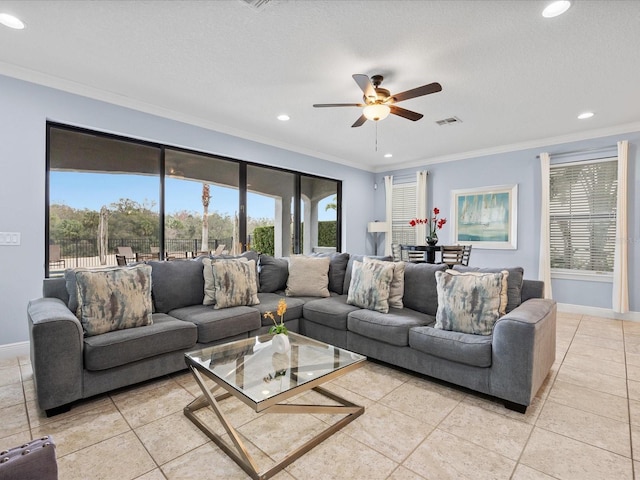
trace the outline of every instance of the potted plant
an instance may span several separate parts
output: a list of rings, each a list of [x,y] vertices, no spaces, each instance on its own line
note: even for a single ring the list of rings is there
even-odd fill
[[[284,353],[290,351],[290,343],[287,334],[288,334],[288,330],[284,323],[284,316],[287,309],[287,305],[285,299],[281,298],[278,303],[276,314],[279,318],[280,322],[278,323],[272,311],[269,311],[263,314],[264,318],[270,318],[275,324],[270,328],[269,333],[274,335],[272,342],[278,353]]]
[[[415,218],[409,221],[410,226],[414,227],[419,224],[426,224],[428,228],[428,233],[426,239],[427,245],[436,245],[438,241],[437,230],[441,230],[447,222],[446,218],[442,218],[438,219],[440,211],[437,207],[433,207],[433,218],[425,218],[423,219]]]

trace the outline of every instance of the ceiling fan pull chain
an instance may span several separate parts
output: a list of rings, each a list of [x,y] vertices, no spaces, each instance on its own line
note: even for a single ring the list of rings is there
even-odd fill
[[[375,122],[375,152],[379,151],[378,150],[378,122]]]

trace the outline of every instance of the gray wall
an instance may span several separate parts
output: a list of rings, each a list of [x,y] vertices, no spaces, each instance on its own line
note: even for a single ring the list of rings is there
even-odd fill
[[[7,77],[0,76],[0,195],[0,232],[21,232],[21,246],[0,246],[0,346],[28,340],[26,306],[29,299],[41,296],[42,279],[44,275],[45,226],[45,123],[49,120],[192,149],[323,176],[343,181],[343,202],[348,208],[343,209],[343,250],[357,253],[366,253],[366,223],[371,219],[373,198],[373,174],[369,172],[193,126]]]
[[[452,222],[451,211],[452,207],[451,190],[506,184],[518,184],[518,217],[517,250],[490,250],[473,248],[470,264],[478,266],[523,266],[526,278],[538,279],[538,267],[540,211],[540,168],[537,154],[546,151],[552,153],[570,152],[614,146],[618,140],[629,140],[629,181],[628,186],[629,224],[629,283],[630,311],[640,312],[640,151],[640,131],[630,134],[626,134],[486,156],[439,164],[428,165],[426,161],[424,166],[387,172],[376,175],[378,186],[375,203],[377,218],[384,218],[384,175],[414,178],[417,170],[428,170],[428,208],[439,207],[446,218]],[[552,279],[553,297],[561,303],[611,309],[612,284],[605,282],[582,281],[561,279]],[[450,224],[438,232],[440,243],[452,243]],[[615,147],[611,151],[616,155]],[[593,153],[586,158],[593,158]]]

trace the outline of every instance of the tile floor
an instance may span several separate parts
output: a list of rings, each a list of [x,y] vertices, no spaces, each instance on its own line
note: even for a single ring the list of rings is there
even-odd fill
[[[328,388],[366,407],[366,413],[274,477],[278,479],[388,479],[392,480],[493,479],[625,479],[640,478],[640,324],[574,314],[558,314],[557,361],[526,416],[506,410],[499,402],[370,361],[362,368],[332,382]],[[180,373],[83,402],[65,414],[46,419],[36,406],[29,358],[0,359],[0,450],[48,433],[56,441],[60,480],[88,479],[141,480],[180,479],[246,479],[244,472],[183,416],[182,409],[199,391],[188,374]],[[248,443],[248,448],[262,469],[266,467],[299,438],[323,428],[330,415],[295,416],[256,414],[239,402],[231,398],[224,403],[225,410]]]

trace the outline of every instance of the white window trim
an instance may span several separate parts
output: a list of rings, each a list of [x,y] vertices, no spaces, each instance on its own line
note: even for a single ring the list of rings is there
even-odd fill
[[[550,269],[551,278],[554,279],[570,280],[587,281],[605,283],[613,283],[613,272],[595,271],[577,270],[554,268]],[[617,156],[607,156],[600,158],[568,162],[564,162],[550,165],[550,169],[565,167],[569,164],[585,164],[598,163],[617,160]]]

